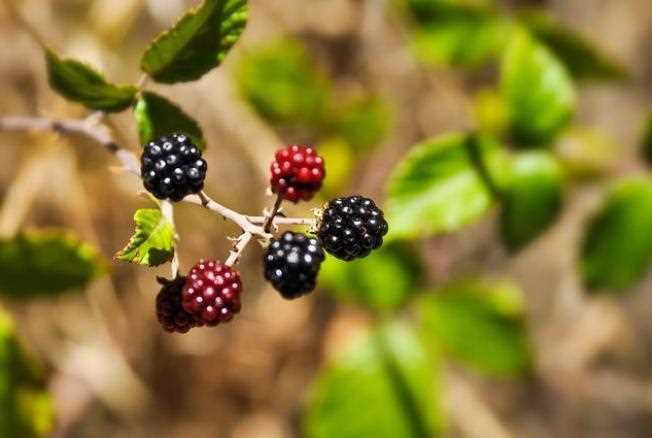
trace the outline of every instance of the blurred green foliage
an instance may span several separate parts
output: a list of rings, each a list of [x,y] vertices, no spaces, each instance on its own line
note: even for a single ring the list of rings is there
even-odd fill
[[[454,282],[437,290],[426,296],[418,303],[422,332],[429,345],[436,346],[480,372],[491,375],[500,376],[518,375],[529,371],[531,367],[531,354],[527,339],[521,291],[509,282],[482,280],[466,280]]]
[[[304,431],[307,438],[337,437],[346,438],[368,437],[389,438],[423,438],[440,436],[443,424],[443,416],[439,399],[438,367],[435,357],[428,352],[413,329],[397,323],[379,328],[356,342],[321,373],[313,386],[304,424]]]
[[[72,290],[79,290],[89,284],[92,280],[105,271],[105,266],[94,249],[89,245],[78,240],[69,232],[51,230],[53,231],[29,231],[23,232],[14,237],[0,240],[0,293],[14,298],[31,298],[35,296],[49,296]]]
[[[590,289],[621,291],[634,285],[647,270],[652,259],[652,179],[648,176],[624,180],[611,191],[606,200],[588,224],[581,251],[581,272],[585,283]]]
[[[576,96],[573,83],[565,68],[546,47],[539,43],[523,30],[514,35],[504,55],[501,66],[501,81],[500,88],[507,105],[511,136],[518,145],[530,146],[548,145],[554,141],[563,129],[567,127],[575,110]]]
[[[491,138],[478,138],[475,152],[469,149],[474,136],[452,134],[424,141],[413,148],[395,170],[390,178],[388,185],[387,218],[391,225],[389,238],[423,238],[433,234],[454,231],[479,219],[491,206],[494,200],[491,187],[487,186],[482,174],[476,167],[476,159],[481,159],[489,173],[499,179],[498,174],[504,173],[505,156],[499,144]]]
[[[409,246],[397,243],[383,245],[381,249],[375,252],[374,256],[352,262],[344,262],[329,256],[320,271],[320,285],[328,290],[337,298],[343,302],[351,302],[364,305],[371,309],[381,312],[396,310],[402,305],[415,293],[422,274],[422,267],[420,263],[418,254]]]
[[[45,384],[41,370],[27,356],[18,343],[12,322],[7,314],[0,309],[0,436],[9,438],[13,437],[28,438],[45,436],[52,430],[54,423],[54,412],[51,400],[45,391]]]
[[[517,154],[513,159],[510,175],[510,181],[502,195],[503,208],[501,212],[501,229],[503,240],[508,248],[512,250],[518,249],[529,243],[549,227],[557,218],[561,208],[564,188],[564,177],[562,168],[550,153],[543,151],[534,151]]]
[[[256,49],[244,56],[239,66],[236,77],[242,94],[261,116],[273,123],[292,128],[312,128],[323,124],[331,92],[331,85],[324,72],[320,71],[309,58],[304,48],[297,43],[290,40],[282,40],[272,44]]]
[[[391,117],[390,112],[381,98],[373,93],[362,94],[350,97],[335,95],[333,84],[325,72],[320,69],[301,44],[291,39],[284,39],[274,43],[257,48],[244,56],[240,63],[236,77],[241,94],[250,103],[257,113],[280,129],[296,131],[309,138],[314,142],[339,139],[345,142],[356,156],[380,143],[386,136]]]

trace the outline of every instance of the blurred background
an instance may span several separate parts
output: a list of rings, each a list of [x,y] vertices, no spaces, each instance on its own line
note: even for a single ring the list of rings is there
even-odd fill
[[[552,56],[560,68],[538,78],[557,92],[566,86],[577,94],[571,109],[545,146],[563,178],[563,197],[551,194],[552,217],[525,238],[505,238],[506,210],[489,204],[471,217],[411,237],[392,239],[373,257],[346,265],[330,259],[323,265],[318,291],[299,300],[285,301],[262,278],[260,245],[251,245],[239,265],[245,288],[242,313],[229,324],[173,336],[161,330],[154,311],[156,275],[169,276],[169,267],[146,268],[112,260],[133,234],[133,211],[150,206],[137,179],[110,168],[117,163],[105,150],[84,138],[45,132],[0,133],[0,278],[43,283],[28,287],[0,286],[0,437],[8,437],[364,437],[649,437],[652,431],[652,279],[644,275],[652,250],[652,191],[628,207],[628,220],[604,206],[622,179],[647,175],[643,149],[652,92],[652,9],[648,0],[408,0],[250,0],[248,27],[223,64],[196,82],[165,86],[150,81],[147,88],[173,100],[203,127],[209,170],[205,188],[212,197],[238,211],[257,215],[274,200],[266,195],[269,164],[276,149],[290,143],[312,143],[326,159],[328,176],[319,200],[286,208],[287,215],[304,216],[334,195],[364,193],[384,207],[396,167],[416,144],[450,133],[481,132],[502,139],[506,151],[520,151],[536,141],[506,131],[509,61],[502,60],[505,42],[521,26],[546,48],[523,63],[532,73]],[[86,117],[88,110],[57,95],[49,86],[43,54],[30,28],[58,53],[92,64],[114,83],[137,83],[141,54],[155,37],[197,2],[181,0],[7,0],[0,3],[0,116]],[[23,230],[47,230],[66,229],[66,238],[84,241],[83,256],[69,255],[69,264],[84,268],[78,287],[56,286],[12,258],[12,238]],[[238,228],[188,204],[175,208],[182,272],[203,257],[225,259]],[[140,143],[132,110],[110,115],[107,121],[121,145],[137,152]],[[452,215],[464,202],[453,190],[449,206],[444,189],[441,210]],[[594,253],[589,239],[602,230],[611,240]],[[608,277],[612,264],[635,271]],[[402,217],[396,200],[390,218]],[[591,221],[605,207],[604,221]],[[36,265],[49,266],[46,255]],[[538,218],[536,207],[524,208]]]

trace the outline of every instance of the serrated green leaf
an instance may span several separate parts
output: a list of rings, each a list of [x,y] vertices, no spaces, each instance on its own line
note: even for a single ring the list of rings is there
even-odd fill
[[[18,298],[27,298],[35,296],[48,296],[84,287],[104,271],[104,266],[96,252],[91,246],[78,240],[69,233],[61,231],[28,231],[9,239],[0,239],[0,294]]]
[[[497,376],[509,376],[523,374],[532,369],[531,353],[528,343],[524,321],[521,291],[509,282],[478,280],[467,280],[453,283],[433,292],[418,302],[418,307],[422,332],[429,345],[437,346],[447,353],[482,373]]]
[[[373,256],[351,262],[344,262],[333,257],[329,257],[322,265],[320,273],[320,285],[330,291],[335,297],[344,302],[353,302],[380,311],[390,311],[399,308],[415,292],[415,287],[421,276],[421,268],[417,255],[406,246],[395,243],[391,243],[374,252]]]
[[[141,69],[159,82],[170,83],[192,81],[200,78],[212,69],[220,65],[228,52],[237,41],[245,27],[248,15],[247,0],[205,0],[199,8],[188,13],[171,29],[160,35],[147,50],[141,61]]]
[[[570,29],[565,27],[548,15],[540,14],[528,14],[523,16],[523,21],[533,35],[545,44],[565,65],[572,76],[579,80],[625,80],[629,75],[625,68],[612,61],[604,54],[579,34]]]
[[[201,129],[198,123],[188,115],[178,106],[166,98],[151,92],[144,92],[139,98],[134,111],[141,143],[145,144],[150,141],[157,138],[174,133],[182,133],[190,137],[194,144],[202,150],[207,146]]]
[[[502,237],[505,244],[511,250],[516,250],[531,242],[548,228],[558,216],[562,205],[564,177],[561,167],[554,157],[549,153],[541,151],[534,151],[516,155],[512,164],[509,184],[502,194],[503,207],[500,218]]]
[[[175,231],[172,225],[162,214],[160,210],[156,209],[138,209],[134,216],[136,227],[134,234],[125,248],[115,255],[118,260],[144,265],[153,266],[157,266],[162,264],[171,260],[174,254],[175,236]]]
[[[427,353],[417,336],[406,326],[394,324],[361,339],[349,350],[319,374],[313,386],[304,424],[304,435],[308,438],[353,438],[364,437],[387,438],[421,438],[441,436],[443,415],[438,395],[438,370],[435,358]]]
[[[53,51],[46,50],[46,58],[48,75],[50,86],[61,95],[68,99],[82,104],[88,108],[95,110],[100,110],[108,112],[120,112],[133,104],[136,96],[137,88],[130,86],[118,86],[108,83],[103,76],[91,67],[75,60],[59,58]]]
[[[580,270],[585,284],[593,290],[609,289],[619,291],[632,287],[647,271],[652,260],[652,179],[645,177],[624,180],[608,195],[604,203],[588,224],[581,250]]]
[[[474,67],[479,66],[498,55],[507,42],[511,29],[511,23],[492,9],[463,4],[444,4],[437,7],[431,6],[427,15],[415,8],[414,4],[424,2],[412,0],[413,9],[420,25],[416,27],[412,46],[413,50],[419,60],[427,64]]]
[[[495,179],[499,178],[505,158],[498,144],[489,138],[479,138],[475,139],[471,136],[452,134],[428,140],[415,146],[393,172],[389,182],[387,216],[390,227],[389,238],[423,238],[434,234],[454,231],[477,220],[486,213],[493,203],[492,189],[487,185],[485,176]],[[479,159],[491,175],[483,175],[476,167]],[[471,140],[475,142],[475,153],[470,150]]]
[[[49,396],[45,391],[45,384],[41,370],[27,355],[18,342],[11,320],[7,314],[0,310],[0,436],[5,437],[37,438],[46,436],[52,431],[54,424],[54,412],[52,402]]]
[[[576,96],[573,82],[563,64],[544,46],[524,31],[516,31],[503,57],[501,71],[501,91],[507,105],[509,115],[511,136],[520,146],[539,146],[551,144],[570,122],[576,106]]]
[[[292,41],[282,40],[255,50],[245,55],[241,60],[236,78],[241,93],[259,114],[270,122],[293,128],[316,130],[323,122],[331,89],[331,85],[324,74],[319,71],[302,46]]]

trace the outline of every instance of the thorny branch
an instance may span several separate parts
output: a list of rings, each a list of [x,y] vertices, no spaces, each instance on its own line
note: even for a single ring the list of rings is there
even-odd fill
[[[54,131],[64,135],[80,135],[101,145],[116,157],[120,163],[123,170],[140,177],[140,161],[134,153],[119,146],[108,127],[101,122],[105,114],[97,111],[84,119],[54,119],[43,117],[0,117],[0,132]],[[255,235],[266,241],[272,237],[270,231],[273,226],[280,225],[304,225],[313,226],[316,220],[309,218],[290,218],[277,216],[280,208],[282,199],[278,197],[270,214],[262,216],[252,216],[244,215],[229,208],[210,198],[204,191],[197,195],[189,195],[181,201],[201,206],[233,222],[244,231],[237,239],[237,244],[231,252],[226,263],[231,265],[237,262],[245,248]],[[165,200],[162,204],[162,210],[167,211],[169,218],[173,218],[172,205]],[[174,275],[178,269],[178,258],[175,250],[172,269]]]

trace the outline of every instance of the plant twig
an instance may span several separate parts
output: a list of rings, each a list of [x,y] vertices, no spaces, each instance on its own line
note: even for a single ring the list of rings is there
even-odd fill
[[[253,236],[251,232],[245,232],[241,234],[237,240],[237,243],[231,251],[225,263],[226,266],[232,266],[237,263],[241,256],[244,250],[251,240]]]
[[[269,233],[273,224],[274,219],[278,213],[281,207],[283,200],[282,195],[278,194],[275,201],[274,205],[271,211],[267,216],[267,218],[263,224],[263,228],[266,233]]]
[[[103,146],[118,159],[123,169],[128,172],[140,177],[140,165],[139,160],[133,152],[121,147],[114,138],[109,128],[101,122],[104,114],[100,112],[96,112],[84,119],[53,119],[42,117],[0,117],[0,132],[23,132],[35,130],[48,130],[58,132],[64,135],[81,135]],[[282,200],[279,196],[276,201],[275,205],[270,215],[262,216],[250,216],[239,213],[213,200],[206,193],[202,192],[200,194],[187,196],[183,202],[199,205],[235,223],[246,233],[266,239],[272,238],[269,231],[273,225],[314,225],[315,220],[310,218],[286,218],[277,216]]]

